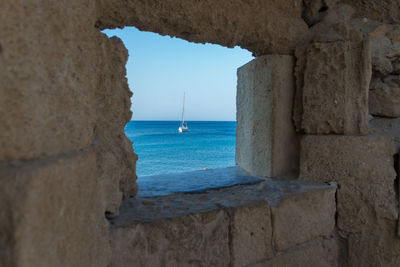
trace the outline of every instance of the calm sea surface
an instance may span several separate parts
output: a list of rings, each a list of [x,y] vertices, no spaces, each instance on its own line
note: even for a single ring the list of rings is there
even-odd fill
[[[224,122],[204,121],[188,122],[189,131],[184,133],[178,133],[179,121],[132,121],[127,124],[125,130],[126,134],[133,142],[134,149],[139,157],[137,164],[137,173],[140,181],[141,176],[175,173],[199,170],[206,168],[218,168],[231,166],[235,166],[235,140],[236,122]]]

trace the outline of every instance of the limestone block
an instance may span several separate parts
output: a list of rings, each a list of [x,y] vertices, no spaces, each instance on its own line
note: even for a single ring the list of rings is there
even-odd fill
[[[398,75],[399,71],[400,43],[400,29],[398,26],[388,25],[377,25],[370,23],[366,24],[373,24],[369,28],[369,34],[371,37],[372,50],[373,78],[370,85],[369,100],[369,112],[374,115],[389,117],[400,117],[400,76]]]
[[[272,230],[270,208],[268,204],[265,201],[263,204],[255,206],[245,207],[238,207],[233,209],[231,217],[232,223],[232,256],[233,266],[248,266],[260,261],[273,257],[272,244]]]
[[[130,197],[135,195],[137,190],[136,178],[136,163],[137,157],[133,151],[132,143],[126,136],[124,130],[126,123],[131,120],[132,113],[130,109],[132,92],[129,89],[126,77],[126,72],[125,65],[128,58],[128,52],[121,40],[115,37],[110,39],[102,34],[99,38],[99,43],[102,49],[103,53],[99,60],[98,85],[95,95],[96,103],[96,127],[94,132],[94,136],[96,143],[97,161],[104,194],[108,196],[107,211],[113,212],[117,210],[121,201],[122,197]]]
[[[306,266],[313,267],[335,267],[341,266],[339,263],[338,245],[335,239],[318,239],[314,241],[308,243],[301,246],[298,246],[292,249],[278,254],[270,260],[259,263],[251,266],[255,267],[266,267],[264,266],[277,267],[287,266],[294,267],[302,267]]]
[[[389,136],[316,136],[309,135],[301,137],[300,179],[326,182],[335,180],[338,184],[337,200],[338,226],[341,230],[349,232],[379,233],[395,231],[395,226],[398,215],[396,194],[393,186],[396,176],[393,160],[394,150],[393,138]]]
[[[348,266],[351,267],[366,266],[364,267],[387,266],[400,266],[400,239],[392,235],[370,235],[350,234],[348,241]]]
[[[276,251],[282,251],[300,244],[308,242],[321,236],[330,236],[335,226],[335,215],[336,209],[335,194],[336,190],[333,188],[322,190],[310,190],[302,194],[295,195],[284,199],[278,206],[272,206],[273,228],[273,242]]]
[[[298,130],[310,134],[327,134],[331,133],[342,134],[366,134],[368,131],[368,92],[371,75],[371,58],[370,45],[369,41],[358,42],[340,41],[334,41],[325,43],[315,42],[311,44],[305,49],[300,49],[295,53],[298,59],[296,70],[297,83],[296,102],[296,107],[294,117]]]
[[[198,266],[251,266],[287,252],[301,249],[305,243],[321,239],[329,239],[335,222],[335,186],[322,183],[294,180],[282,180],[266,178],[254,184],[238,185],[229,187],[204,189],[200,191],[149,197],[137,197],[124,200],[118,215],[111,218],[112,230],[111,242],[113,251],[113,266],[187,266],[192,264]],[[231,172],[226,174],[233,177],[237,174]],[[281,245],[278,250],[274,243]]]
[[[359,18],[365,18],[370,20],[374,20],[382,22],[389,23],[400,24],[400,15],[397,11],[400,9],[400,5],[399,1],[391,0],[339,0],[339,2],[347,4],[353,6],[355,9],[356,13],[355,15]]]
[[[108,227],[104,214],[103,202],[97,172],[95,153],[91,152],[84,152],[43,160],[26,163],[21,166],[9,167],[0,169],[0,210],[0,266],[19,266],[23,267],[56,266],[108,266],[111,256],[111,252],[109,244]]]
[[[292,121],[292,106],[294,90],[294,81],[293,72],[294,62],[292,56],[268,55],[257,58],[238,69],[237,102],[236,163],[246,171],[254,175],[265,177],[288,176],[297,173],[298,163],[298,141]]]
[[[378,117],[374,117],[370,120],[369,127],[369,131],[371,135],[374,135],[389,136],[393,138],[395,143],[394,144],[396,148],[396,153],[400,153],[400,118],[388,118]]]
[[[393,67],[389,56],[396,52],[395,51],[394,47],[390,39],[385,36],[385,32],[389,31],[389,28],[384,25],[376,28],[368,34],[371,36],[371,42],[372,64],[375,77],[376,76],[384,76],[389,74],[393,72]]]
[[[0,162],[33,159],[39,157],[50,156],[86,148],[92,142],[96,116],[94,108],[94,99],[96,71],[96,66],[99,56],[95,35],[100,33],[93,27],[95,10],[95,5],[93,1],[86,1],[72,0],[64,3],[46,1],[39,3],[33,0],[28,0],[23,2],[7,1],[2,1],[0,14],[0,61],[2,66],[0,73]]]
[[[385,86],[384,88],[371,89],[369,93],[369,112],[374,115],[377,115],[387,117],[400,117],[400,85],[398,88],[388,87]]]
[[[129,26],[134,26],[142,30],[156,32],[162,35],[175,36],[193,42],[203,43],[208,42],[230,47],[239,46],[249,50],[258,55],[263,55],[269,53],[289,54],[295,46],[308,38],[308,27],[301,17],[302,13],[302,0],[296,0],[279,1],[273,0],[255,0],[251,1],[241,0],[237,1],[225,0],[216,1],[212,0],[197,1],[193,0],[166,0],[148,1],[132,0],[128,1],[116,0],[98,0],[98,17],[97,26],[102,29]]]
[[[336,4],[337,0],[326,0],[328,1],[320,0],[304,0],[303,3],[303,12],[302,16],[303,18],[309,26],[311,26],[321,21],[325,16],[330,9]]]
[[[204,266],[228,266],[230,261],[229,242],[229,218],[226,212],[222,211],[213,211],[206,213],[198,213],[174,219],[168,219],[146,223],[140,223],[127,227],[122,228],[120,227],[112,229],[111,245],[113,252],[112,266],[132,266],[133,262],[136,266],[187,266],[191,265]]]

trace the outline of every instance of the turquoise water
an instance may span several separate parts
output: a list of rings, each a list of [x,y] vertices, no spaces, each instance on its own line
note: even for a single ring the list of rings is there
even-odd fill
[[[236,122],[226,122],[202,121],[188,122],[189,131],[184,133],[178,133],[179,121],[132,121],[127,124],[125,130],[126,134],[133,142],[134,149],[139,157],[137,164],[137,174],[139,178],[138,182],[140,187],[140,177],[144,176],[175,173],[185,172],[204,169],[205,168],[217,168],[235,166],[235,140]]]

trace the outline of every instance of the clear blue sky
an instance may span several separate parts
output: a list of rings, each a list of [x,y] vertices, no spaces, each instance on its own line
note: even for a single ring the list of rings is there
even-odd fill
[[[129,58],[127,64],[127,76],[130,89],[133,93],[132,102],[133,120],[180,120],[182,107],[183,92],[186,91],[185,120],[195,120],[234,121],[236,114],[236,69],[253,59],[251,53],[238,47],[231,49],[217,45],[191,43],[184,40],[147,32],[142,32],[132,27],[127,27],[123,29],[108,30],[102,31],[110,37],[117,36],[123,41],[129,52]]]

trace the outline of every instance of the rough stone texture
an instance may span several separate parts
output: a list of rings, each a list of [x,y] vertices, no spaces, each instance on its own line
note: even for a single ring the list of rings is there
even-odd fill
[[[348,266],[351,267],[366,266],[364,267],[387,266],[400,266],[400,239],[392,235],[365,235],[351,234],[349,238],[348,251]]]
[[[335,239],[319,239],[312,242],[294,248],[285,252],[278,254],[272,259],[267,261],[261,262],[251,266],[258,267],[263,267],[267,266],[274,267],[281,267],[285,266],[296,267],[302,267],[306,266],[315,267],[330,267],[341,266],[338,261],[338,245]]]
[[[92,142],[95,124],[94,99],[94,93],[96,80],[92,74],[96,65],[94,61],[98,55],[96,42],[89,41],[94,39],[95,29],[85,32],[81,29],[93,24],[93,19],[95,8],[92,1],[72,1],[60,3],[49,1],[40,1],[29,0],[24,2],[12,1],[1,1],[0,32],[0,62],[1,66],[0,77],[1,84],[0,91],[0,163],[4,163],[18,160],[25,160],[71,152],[85,148]],[[78,21],[76,17],[83,18]]]
[[[373,80],[370,86],[370,93],[369,108],[371,114],[389,117],[400,117],[400,78],[399,74],[400,50],[400,30],[398,26],[386,25],[371,25],[369,35],[372,36],[371,41],[372,39]]]
[[[337,1],[338,0],[303,0],[303,11],[302,16],[306,23],[310,26],[311,26],[321,21],[325,17],[332,7],[334,7]]]
[[[297,86],[296,99],[296,107],[294,117],[296,124],[298,130],[310,134],[327,134],[331,133],[340,134],[366,134],[368,131],[368,91],[371,74],[371,64],[370,45],[368,40],[360,42],[336,41],[325,43],[315,42],[311,44],[305,49],[300,49],[295,53],[298,59],[296,69]]]
[[[162,35],[176,36],[189,41],[202,43],[209,42],[231,47],[238,45],[251,51],[257,55],[261,55],[269,53],[287,54],[294,50],[296,45],[308,39],[308,27],[301,17],[302,13],[302,0],[290,0],[286,1],[274,0],[237,1],[227,0],[214,1],[210,0],[201,1],[191,0],[182,1],[172,0],[143,1],[137,0],[124,1],[120,0],[98,0],[98,8],[99,20],[96,24],[101,28],[109,28],[129,26],[134,26],[142,30],[156,32]]]
[[[352,26],[353,19],[354,15],[354,8],[350,6],[342,4],[332,6],[332,3],[327,6],[329,9],[321,14],[325,14],[321,22],[314,25],[310,28],[312,34],[312,38],[313,42],[321,42],[323,43],[337,41],[344,41],[361,42],[366,36],[363,35],[360,28]]]
[[[354,7],[356,12],[356,17],[379,21],[386,23],[393,23],[400,24],[400,15],[398,11],[400,8],[400,2],[396,0],[339,0],[339,2],[348,4]]]
[[[242,168],[253,175],[265,177],[287,176],[296,175],[298,166],[298,141],[292,121],[292,106],[294,91],[293,69],[294,65],[293,56],[268,55],[257,58],[238,69],[237,102],[236,163]]]
[[[390,118],[374,117],[370,120],[369,127],[369,131],[371,135],[389,136],[393,138],[395,143],[396,150],[396,154],[400,152],[400,118],[395,118],[397,119]]]
[[[95,153],[89,152],[74,153],[59,157],[54,157],[39,161],[33,161],[25,164],[21,167],[1,167],[0,172],[0,194],[3,198],[0,202],[0,266],[27,266],[31,267],[40,266],[106,266],[110,259],[111,253],[109,246],[108,226],[104,216],[104,210],[100,204],[102,197],[97,173],[92,170],[96,170],[96,160]]]
[[[372,90],[370,90],[369,97],[369,110],[371,114],[384,116],[387,117],[400,117],[400,86],[397,88],[375,88]]]
[[[266,179],[252,185],[240,185],[219,189],[210,189],[199,192],[183,193],[165,196],[128,199],[124,201],[119,215],[112,218],[112,233],[113,265],[118,266],[185,266],[191,263],[201,266],[250,266],[301,249],[298,245],[309,241],[313,242],[325,236],[330,238],[335,220],[335,186],[305,181]],[[319,262],[320,251],[326,251],[324,243],[315,242],[313,246],[316,252],[315,256],[307,253],[310,262]],[[285,251],[277,252],[272,243],[283,244]],[[300,261],[305,253],[293,254]],[[271,216],[270,206],[274,210]],[[276,221],[272,225],[271,220]]]
[[[373,75],[371,84],[370,112],[384,116],[398,116],[396,106],[387,102],[389,92],[394,102],[400,73],[400,30],[398,25],[382,25],[382,23],[400,23],[399,0],[337,0],[354,6],[354,10],[329,0],[252,1],[238,0],[205,1],[78,0],[62,1],[36,0],[10,1],[0,3],[0,209],[0,266],[110,266],[110,245],[108,225],[104,217],[105,211],[116,211],[123,194],[126,198],[135,194],[135,155],[123,132],[124,125],[130,119],[129,102],[130,95],[125,78],[126,50],[117,38],[109,39],[98,31],[106,27],[122,27],[128,25],[197,42],[210,42],[228,46],[240,45],[258,55],[269,53],[291,54],[297,47],[298,85],[301,107],[301,114],[295,113],[296,121],[308,120],[303,128],[313,133],[366,134],[366,98],[364,88],[369,82],[369,54],[365,39],[371,38]],[[309,190],[333,191],[330,187],[299,181],[267,181],[249,186],[224,189],[224,194],[218,191],[183,196],[179,199],[167,198],[126,200],[121,210],[122,226],[113,218],[113,264],[166,263],[173,265],[225,265],[247,261],[241,248],[257,248],[246,253],[262,264],[275,266],[336,266],[335,240],[319,237],[328,234],[309,227],[306,217],[317,218],[308,208],[301,214],[289,212],[292,206],[304,204],[302,199],[287,205],[286,198],[307,197]],[[338,194],[338,227],[348,239],[349,266],[399,266],[399,241],[395,237],[398,203],[394,188],[393,139],[398,140],[397,123],[374,119],[370,124],[378,128],[371,131],[379,137],[332,137],[310,136],[303,139],[302,178],[323,181],[336,180],[340,187]],[[294,244],[284,251],[278,252],[268,245],[269,234],[262,236],[262,224],[268,224],[267,210],[262,209],[259,214],[260,205],[272,206],[275,214],[293,215],[284,221],[294,226],[294,214],[299,217],[296,225],[307,238],[318,238],[307,243],[301,235],[298,241],[284,236],[274,244]],[[321,214],[321,221],[329,230],[334,219],[328,220]],[[275,124],[274,131],[281,131],[289,121],[282,119],[282,125]],[[292,79],[292,72],[283,72],[282,83]],[[247,215],[255,218],[246,225],[244,221]],[[155,212],[149,217],[146,208],[153,207]],[[375,96],[386,95],[386,103]],[[123,213],[128,207],[135,215]],[[341,96],[336,107],[335,94]],[[281,105],[286,112],[291,104]],[[255,237],[249,236],[250,225]],[[230,255],[236,249],[238,254]]]
[[[121,190],[130,196],[135,192],[134,155],[130,144],[123,133],[124,125],[130,118],[129,103],[130,95],[126,83],[124,66],[127,54],[120,41],[115,38],[110,40],[96,28],[96,1],[73,0],[69,1],[28,0],[24,1],[1,1],[0,9],[0,169],[10,173],[5,176],[0,175],[2,182],[0,203],[4,212],[0,217],[2,236],[6,235],[6,239],[0,238],[2,244],[0,261],[4,260],[6,266],[108,266],[110,258],[107,223],[103,213],[117,210],[122,198]],[[76,162],[63,159],[94,149],[89,158],[77,157]],[[60,164],[53,160],[60,159]]]
[[[300,179],[304,179],[316,181],[336,181],[338,185],[337,199],[338,221],[338,228],[344,231],[355,233],[378,234],[382,233],[395,232],[395,226],[398,215],[396,194],[394,188],[394,181],[396,177],[393,160],[394,150],[393,138],[386,136],[314,136],[308,135],[301,138]]]
[[[187,266],[191,265],[202,266],[228,266],[230,260],[228,239],[229,221],[227,214],[222,211],[213,211],[208,213],[190,215],[174,219],[166,220],[150,223],[140,223],[128,228],[115,228],[112,232],[111,246],[114,251],[113,255],[112,266],[116,266],[120,267],[125,266]]]
[[[132,143],[125,135],[124,130],[125,124],[131,119],[130,102],[131,93],[127,82],[125,65],[128,57],[128,53],[121,40],[115,37],[108,39],[104,34],[102,37],[101,47],[104,52],[100,59],[99,65],[102,71],[97,73],[97,89],[95,94],[97,118],[96,127],[94,133],[98,163],[98,167],[101,173],[102,189],[107,199],[105,204],[107,211],[117,211],[121,200],[121,192],[124,197],[134,196],[137,192],[136,175],[136,164],[137,157],[133,152]]]
[[[272,235],[271,214],[269,205],[266,203],[251,207],[239,207],[234,209],[231,216],[232,220],[232,256],[233,266],[247,266],[266,259],[272,258],[273,254],[272,245],[271,246]]]
[[[318,237],[331,235],[335,225],[335,221],[331,219],[334,218],[336,210],[335,196],[336,190],[334,189],[327,191],[313,190],[301,195],[295,195],[284,200],[277,206],[272,208],[273,224],[273,240],[276,251],[282,251],[300,244],[308,242]]]

